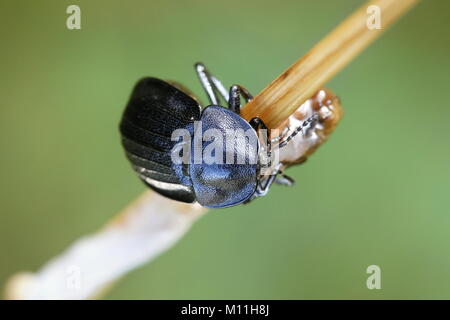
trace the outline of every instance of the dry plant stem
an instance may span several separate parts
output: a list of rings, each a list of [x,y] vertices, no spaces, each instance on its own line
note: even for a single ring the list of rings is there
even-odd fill
[[[141,265],[150,261],[173,245],[206,210],[197,205],[179,203],[162,197],[148,190],[101,230],[92,235],[81,238],[59,256],[51,260],[36,273],[20,273],[12,277],[6,287],[6,297],[12,299],[85,299],[95,297],[121,276]],[[382,32],[382,30],[368,30],[366,26],[367,15],[366,10],[369,5],[378,5],[381,9],[382,27],[386,28],[408,10],[418,0],[374,0],[366,4],[341,24],[306,55],[275,80],[241,111],[246,120],[259,115],[270,128],[276,128],[286,121],[294,121],[297,116],[303,118],[305,111],[312,106],[310,98],[319,92],[324,83],[340,70]],[[309,137],[297,135],[289,146],[289,150],[285,155],[286,159],[299,159],[312,153],[330,135],[340,118],[342,113],[336,99],[328,110],[333,114],[331,118],[324,118],[323,131]]]
[[[242,111],[242,116],[248,120],[258,115],[269,128],[276,128],[284,121],[301,105],[317,91],[338,72],[342,69],[385,30],[389,26],[397,20],[418,2],[418,0],[373,0],[368,2],[346,19],[311,50],[284,72],[252,100]],[[381,11],[381,29],[370,30],[367,26],[368,15],[367,8],[372,5],[377,5]]]
[[[25,273],[18,274],[11,279],[6,289],[6,296],[10,299],[84,299],[97,297],[109,288],[111,283],[126,273],[153,259],[160,253],[171,247],[190,227],[194,220],[207,211],[198,205],[181,203],[164,198],[153,192],[147,191],[96,234],[84,237],[77,241],[62,254],[49,262],[37,274]],[[322,90],[298,109],[289,119],[287,123],[302,121],[314,112],[321,114],[323,121],[314,132],[308,135],[297,135],[280,155],[280,160],[286,166],[309,155],[328,138],[341,118],[342,111],[338,101],[331,92]]]
[[[11,278],[6,288],[6,298],[13,299],[86,299],[95,297],[103,291],[112,282],[116,280],[126,273],[151,260],[172,246],[190,227],[193,222],[207,210],[198,205],[186,204],[170,200],[148,190],[103,228],[93,235],[82,237],[69,247],[64,253],[50,261],[36,274],[20,273]]]

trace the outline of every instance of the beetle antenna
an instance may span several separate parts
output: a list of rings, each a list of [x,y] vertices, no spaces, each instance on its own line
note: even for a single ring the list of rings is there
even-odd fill
[[[319,119],[319,115],[318,114],[314,114],[307,119],[290,134],[289,136],[279,143],[278,148],[281,148],[287,145],[289,142],[291,140],[300,132],[305,128],[308,127],[310,127],[316,124]]]

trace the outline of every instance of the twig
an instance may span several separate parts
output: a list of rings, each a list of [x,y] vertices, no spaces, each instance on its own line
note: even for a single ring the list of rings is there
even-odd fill
[[[151,192],[147,191],[96,234],[79,239],[62,254],[49,262],[37,274],[21,273],[11,278],[6,287],[6,297],[12,299],[83,299],[95,297],[122,275],[139,266],[150,261],[173,245],[206,210],[197,205],[183,204],[169,200]],[[287,165],[299,161],[313,152],[319,145],[325,141],[340,119],[341,111],[338,101],[330,92],[319,90],[323,84],[341,69],[380,34],[382,30],[369,30],[366,26],[366,8],[370,5],[376,5],[380,7],[382,15],[382,27],[385,28],[396,20],[410,8],[418,0],[374,0],[363,6],[334,30],[306,55],[287,70],[251,101],[242,111],[246,120],[258,115],[272,128],[279,128],[285,122],[301,120],[307,113],[318,108],[325,114],[322,129],[310,138],[298,134],[281,154],[280,161]]]
[[[37,274],[22,273],[15,276],[11,279],[6,289],[6,297],[12,299],[85,299],[94,297],[102,291],[109,284],[131,270],[151,260],[174,244],[206,210],[198,205],[186,204],[170,200],[148,190],[96,234],[79,239],[61,255],[50,261]]]
[[[338,72],[342,69],[385,30],[389,26],[397,20],[418,2],[418,0],[372,0],[367,3],[357,10],[323,39],[311,50],[284,72],[243,108],[242,115],[248,120],[256,116],[260,117],[269,128],[276,128],[285,120],[301,105],[315,93]],[[381,29],[368,29],[367,22],[369,15],[366,10],[370,6],[376,6],[380,8],[381,16]]]

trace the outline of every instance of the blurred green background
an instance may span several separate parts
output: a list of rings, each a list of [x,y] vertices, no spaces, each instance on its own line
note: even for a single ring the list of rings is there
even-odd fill
[[[112,299],[311,299],[450,298],[450,147],[450,110],[448,103],[450,64],[450,1],[435,0],[422,2],[327,85],[341,97],[346,115],[331,139],[306,164],[288,171],[299,182],[295,188],[273,187],[269,195],[248,205],[212,212],[201,219],[175,247],[153,262],[127,275],[105,297]],[[194,73],[193,62],[202,61],[228,85],[239,82],[256,94],[283,70],[302,55],[364,1],[360,0],[286,1],[24,1],[2,0],[0,4],[1,43],[0,58],[0,178],[0,287],[15,271],[36,270],[81,235],[95,231],[144,189],[126,162],[119,141],[118,122],[135,80],[147,75],[180,81],[206,100]],[[82,14],[82,30],[69,31],[66,27],[66,9],[69,4],[79,4]],[[382,269],[382,290],[368,290],[366,268],[374,263]]]

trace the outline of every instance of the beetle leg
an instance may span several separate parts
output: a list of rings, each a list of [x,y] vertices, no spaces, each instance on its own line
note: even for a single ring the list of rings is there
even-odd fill
[[[241,94],[244,99],[245,99],[246,103],[253,99],[253,97],[249,92],[248,90],[243,87],[239,85],[234,85],[230,87],[228,105],[230,109],[234,112],[238,114],[240,114],[240,98]]]
[[[282,172],[280,171],[277,176],[274,182],[275,183],[279,185],[289,186],[293,186],[295,184],[295,180],[292,178],[286,175]]]
[[[215,77],[213,75],[209,74],[209,75],[214,86],[218,91],[225,101],[228,102],[229,98],[228,93],[225,87],[220,80],[219,80]]]
[[[239,86],[235,85],[234,85],[230,87],[229,97],[228,104],[229,109],[237,114],[240,114],[240,90]]]
[[[286,175],[281,171],[277,171],[277,173],[271,175],[266,178],[264,178],[265,183],[264,186],[262,180],[263,179],[259,180],[257,188],[255,193],[257,197],[264,196],[268,193],[268,192],[272,184],[275,183],[280,185],[289,186],[293,186],[295,183],[294,179]]]
[[[260,127],[263,129],[267,130],[268,129],[264,122],[258,117],[253,117],[249,122],[251,126],[256,130],[254,131],[258,131]]]
[[[201,63],[196,63],[195,66],[196,71],[202,86],[207,94],[211,104],[214,105],[218,105],[219,103],[216,93],[217,92],[222,96],[224,100],[228,102],[228,92],[220,81],[211,74],[205,66]]]
[[[288,133],[289,131],[289,126],[288,126],[282,130],[284,131],[279,135],[271,139],[271,142],[274,143],[281,141]]]
[[[278,173],[268,176],[265,180],[264,178],[265,182],[264,187],[261,180],[259,182],[255,194],[256,192],[256,196],[260,197],[261,196],[265,196],[268,192]]]
[[[253,97],[248,90],[244,87],[240,85],[236,85],[240,90],[240,92],[243,98],[245,99],[246,103],[252,100],[253,98]]]
[[[207,94],[211,104],[216,105],[218,104],[218,100],[216,95],[215,94],[212,84],[207,74],[206,69],[203,64],[199,63],[198,62],[195,66],[197,74],[203,88]]]
[[[267,156],[269,160],[268,164],[264,165],[264,167],[270,167],[272,162],[272,154],[271,156],[272,148],[270,134],[267,127],[263,121],[258,117],[253,117],[249,122],[252,127],[253,127],[258,134],[261,128],[265,130],[266,130],[266,138],[267,152]]]

